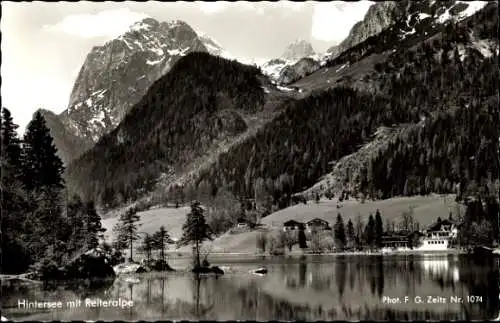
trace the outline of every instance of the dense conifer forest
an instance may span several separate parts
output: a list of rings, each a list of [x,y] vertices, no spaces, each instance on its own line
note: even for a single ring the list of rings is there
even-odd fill
[[[160,173],[169,173],[172,167],[178,168],[197,157],[210,146],[215,139],[233,136],[245,130],[247,126],[242,116],[246,113],[251,113],[261,108],[264,98],[264,92],[258,79],[261,75],[257,68],[202,53],[191,53],[179,61],[170,72],[155,83],[138,105],[134,107],[117,129],[98,143],[96,147],[87,153],[80,159],[69,166],[68,173],[69,180],[85,196],[107,205],[113,205],[138,198],[138,187],[147,191],[152,189]]]
[[[202,53],[192,53],[179,60],[167,74],[158,80],[115,130],[101,139],[95,147],[65,168],[57,152],[42,112],[35,113],[22,139],[17,136],[17,128],[8,109],[1,109],[1,258],[17,260],[2,263],[1,271],[5,273],[58,266],[97,246],[104,231],[96,207],[114,208],[137,200],[160,189],[166,202],[181,204],[197,198],[203,203],[224,204],[220,215],[212,215],[207,224],[214,233],[220,234],[235,224],[236,216],[251,218],[255,226],[259,217],[299,201],[297,194],[314,185],[343,157],[355,153],[373,140],[373,134],[382,127],[402,130],[371,159],[364,161],[359,174],[345,173],[345,186],[357,191],[329,193],[380,199],[402,196],[455,193],[458,201],[468,204],[459,241],[464,244],[490,244],[498,234],[500,183],[500,130],[497,5],[488,5],[486,9],[459,23],[451,22],[438,29],[422,20],[415,33],[402,40],[398,38],[398,24],[354,47],[328,63],[329,67],[365,58],[374,53],[384,53],[388,59],[373,66],[374,72],[366,78],[375,90],[371,92],[344,86],[311,93],[301,99],[281,101],[272,118],[257,131],[218,154],[210,167],[199,170],[185,187],[158,187],[158,178],[182,172],[185,165],[206,154],[217,140],[230,140],[248,129],[247,118],[264,110],[267,98],[264,77],[258,68]],[[354,237],[352,222],[344,223],[340,213],[334,228],[342,244],[381,245],[382,221],[378,213],[368,221],[364,234]],[[130,249],[138,238],[135,226],[128,238]],[[132,224],[139,220],[134,208],[128,215]],[[496,50],[483,50],[496,41]]]
[[[53,267],[65,264],[73,257],[98,245],[100,236],[104,230],[101,227],[101,220],[95,209],[93,201],[84,202],[77,196],[68,197],[62,174],[64,169],[41,112],[37,112],[28,126],[23,138],[18,137],[17,128],[8,109],[2,107],[1,116],[1,179],[0,183],[1,195],[1,250],[0,259],[2,259],[0,273],[17,273],[32,269]]]
[[[239,199],[257,198],[279,208],[289,205],[292,195],[309,187],[330,170],[330,163],[357,151],[360,146],[370,142],[375,131],[381,127],[405,130],[372,160],[365,164],[360,175],[355,178],[346,173],[346,182],[357,181],[356,187],[370,198],[388,198],[393,196],[438,193],[457,193],[461,198],[476,194],[485,197],[498,194],[500,167],[498,155],[499,122],[498,103],[498,50],[485,54],[479,50],[478,44],[494,41],[497,35],[497,5],[488,5],[483,11],[459,23],[451,22],[437,29],[421,21],[419,31],[403,40],[394,38],[396,25],[358,45],[329,63],[335,65],[342,60],[357,60],[372,53],[390,50],[388,60],[375,66],[376,74],[369,78],[377,90],[373,93],[363,93],[345,86],[311,94],[303,99],[281,103],[279,115],[254,135],[219,155],[213,166],[200,172],[194,182],[183,188],[167,192],[167,200],[178,202],[179,197],[205,195],[210,199],[222,191],[228,191]],[[265,97],[259,69],[197,52],[181,59],[168,74],[155,83],[118,129],[102,139],[96,147],[69,167],[68,178],[74,190],[103,205],[113,207],[136,199],[153,190],[160,175],[179,170],[181,165],[204,153],[216,137],[230,137],[245,130],[246,126],[242,114],[260,109]]]
[[[276,198],[297,192],[313,184],[318,178],[329,170],[328,162],[354,152],[363,144],[370,140],[370,136],[379,126],[392,127],[410,125],[409,131],[405,132],[367,165],[361,181],[361,190],[373,197],[386,198],[402,195],[428,194],[432,192],[445,193],[475,194],[479,188],[487,195],[497,193],[500,166],[498,152],[499,125],[498,98],[498,54],[485,58],[473,50],[461,60],[457,48],[467,40],[449,42],[452,36],[459,37],[464,31],[458,30],[459,26],[450,24],[440,36],[410,49],[402,49],[377,69],[382,96],[369,96],[343,87],[314,95],[289,105],[285,112],[255,137],[221,157],[219,165],[202,176],[213,187],[230,185],[235,193],[251,197],[254,193],[254,185],[260,177],[266,185],[266,190]]]

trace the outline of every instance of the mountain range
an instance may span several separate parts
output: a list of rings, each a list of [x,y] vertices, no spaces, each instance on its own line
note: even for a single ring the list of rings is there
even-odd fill
[[[336,194],[345,191],[377,198],[435,192],[466,194],[476,186],[492,190],[499,175],[498,146],[499,131],[498,104],[498,5],[494,2],[432,1],[377,2],[368,11],[363,21],[356,24],[343,42],[323,55],[316,54],[308,42],[298,41],[286,48],[283,56],[258,66],[241,65],[208,36],[198,34],[184,22],[161,23],[149,18],[135,24],[124,35],[92,50],[82,67],[72,92],[68,109],[58,116],[46,114],[51,132],[68,165],[66,176],[70,189],[108,208],[159,195],[164,200],[210,199],[227,192],[239,198],[253,198],[271,207],[285,207],[293,194]]]
[[[67,109],[57,116],[59,120],[55,121],[55,116],[50,116],[54,120],[51,130],[56,142],[65,143],[60,146],[72,146],[72,149],[60,149],[60,155],[66,164],[80,156],[83,152],[94,145],[103,135],[108,133],[118,125],[129,111],[145,94],[147,90],[158,78],[162,76],[182,57],[191,52],[208,52],[214,55],[224,55],[224,51],[214,40],[204,35],[199,36],[189,25],[182,21],[159,22],[151,18],[145,18],[131,26],[127,32],[101,46],[95,46],[87,56],[82,66],[72,89]],[[60,137],[61,133],[68,133],[70,138]]]
[[[145,94],[147,90],[157,79],[166,74],[178,59],[192,52],[207,52],[213,55],[231,59],[236,59],[211,37],[203,33],[194,31],[191,26],[182,21],[159,22],[152,18],[146,18],[133,24],[127,32],[101,46],[95,46],[87,56],[82,66],[72,89],[67,109],[57,116],[47,110],[40,111],[51,120],[50,125],[51,133],[60,149],[59,154],[65,164],[77,158],[85,151],[92,147],[103,136],[115,128],[130,110]],[[303,40],[289,44],[282,56],[287,58],[287,63],[279,67],[277,72],[270,71],[269,76],[279,83],[289,83],[290,74],[296,75],[295,70],[303,70],[304,66],[292,67],[295,63],[303,57],[314,54],[311,44]],[[287,73],[279,74],[286,67]],[[264,74],[268,72],[264,66]],[[277,77],[273,78],[275,72]]]

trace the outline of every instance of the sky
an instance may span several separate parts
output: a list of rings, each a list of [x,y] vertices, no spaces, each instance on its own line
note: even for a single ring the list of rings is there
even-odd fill
[[[159,21],[182,20],[189,24],[194,30],[205,33],[214,39],[227,51],[235,57],[249,59],[269,59],[281,56],[286,46],[297,39],[309,40],[316,52],[324,52],[330,47],[341,42],[348,34],[352,26],[363,18],[372,2],[367,1],[351,2],[334,1],[330,2],[292,2],[288,1],[268,2],[181,2],[93,2],[87,1],[73,2],[36,2],[1,2],[2,14],[0,22],[2,60],[1,69],[2,82],[1,87],[2,106],[10,110],[22,133],[36,110],[42,108],[59,113],[66,109],[73,84],[86,56],[94,46],[99,46],[125,32],[133,23],[146,17],[151,17]]]

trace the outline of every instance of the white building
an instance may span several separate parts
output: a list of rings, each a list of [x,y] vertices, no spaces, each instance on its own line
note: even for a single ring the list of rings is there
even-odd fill
[[[414,249],[420,251],[444,251],[448,249],[450,245],[451,240],[457,237],[458,233],[458,224],[454,221],[446,219],[431,225],[425,232],[422,240],[421,238],[422,245]]]

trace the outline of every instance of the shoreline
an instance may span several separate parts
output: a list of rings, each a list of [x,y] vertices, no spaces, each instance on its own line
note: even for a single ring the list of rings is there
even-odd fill
[[[418,256],[438,256],[461,255],[471,255],[466,250],[450,249],[449,250],[437,251],[421,251],[415,250],[386,252],[378,251],[353,251],[339,252],[317,253],[310,253],[294,251],[280,255],[273,255],[265,253],[247,252],[211,252],[209,258],[212,256],[216,259],[221,259],[232,257],[255,257],[278,258],[290,256],[294,257],[307,256],[331,256],[335,257],[342,256],[397,256],[405,255]],[[23,273],[21,274],[0,274],[0,281],[16,280],[17,279],[28,283],[37,281],[26,277],[33,273]],[[167,262],[170,260],[177,260],[190,259],[192,254],[188,253],[169,252],[172,254],[167,256]]]
[[[382,255],[386,256],[395,255],[455,255],[468,254],[468,252],[464,250],[454,249],[448,249],[450,250],[430,251],[411,250],[405,251],[392,251],[388,252],[378,251],[352,251],[336,252],[314,253],[296,251],[288,252],[278,255],[272,255],[268,253],[248,252],[211,252],[209,257],[212,256],[250,256],[263,257],[261,256],[270,257],[295,256],[378,256]],[[188,257],[192,257],[190,253],[178,253],[172,252],[176,254],[168,256],[171,259],[180,259]]]

